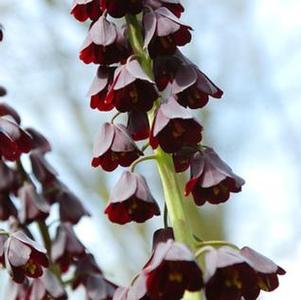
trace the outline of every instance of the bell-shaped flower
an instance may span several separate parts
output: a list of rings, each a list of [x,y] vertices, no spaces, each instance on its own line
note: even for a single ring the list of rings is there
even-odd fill
[[[71,13],[78,21],[83,22],[87,20],[87,19],[91,19],[93,21],[97,20],[102,14],[101,3],[102,0],[74,0],[73,3],[71,10]]]
[[[192,252],[184,245],[171,240],[169,240],[165,243],[160,243],[157,245],[151,258],[144,268],[143,272],[145,275],[147,295],[149,295],[150,299],[170,299],[177,300],[182,299],[185,291],[195,292],[201,290],[203,286],[202,272],[197,263]]]
[[[7,160],[11,161],[15,161],[19,159],[22,153],[28,153],[32,148],[32,139],[30,135],[20,127],[13,117],[9,115],[4,116],[0,117],[0,156],[3,156]]]
[[[35,188],[32,184],[25,183],[18,191],[18,196],[21,201],[22,205],[22,209],[21,209],[19,218],[22,223],[28,224],[34,221],[42,221],[46,219],[49,215],[50,210],[50,206],[42,196],[38,194]]]
[[[123,112],[127,112],[135,110],[146,112],[150,110],[153,106],[154,102],[157,100],[158,96],[154,83],[147,75],[143,70],[138,61],[132,57],[130,57],[125,64],[121,65],[116,69],[114,78],[114,82],[108,94],[106,99],[106,103],[112,103],[118,111]]]
[[[58,300],[63,300],[67,299],[67,295],[63,286],[54,274],[47,270],[45,270],[43,275],[39,278],[33,280],[30,291],[28,296],[28,300],[41,300],[45,299]]]
[[[0,117],[7,116],[8,116],[12,117],[15,122],[19,125],[21,124],[21,120],[20,116],[16,110],[9,105],[5,103],[1,102],[0,105]]]
[[[90,107],[93,109],[97,109],[101,111],[109,111],[113,109],[115,105],[111,102],[106,102],[106,98],[109,91],[113,82],[114,74],[116,67],[114,67],[100,66],[98,69],[96,77],[95,77],[88,93],[88,95],[90,98]]]
[[[222,98],[223,93],[210,79],[195,66],[186,64],[182,66],[178,69],[172,85],[172,93],[177,96],[178,102],[185,107],[188,107],[192,109],[201,108],[207,104],[209,100],[209,96],[216,98]]]
[[[115,24],[107,20],[104,13],[95,23],[93,23],[88,33],[88,35],[81,49],[80,54],[80,58],[83,62],[87,64],[92,63],[104,65],[108,65],[119,62],[121,59],[126,58],[128,53],[125,47],[125,41],[121,33],[119,33],[117,28]]]
[[[239,251],[226,246],[216,249],[212,247],[207,247],[204,251],[205,272],[204,275],[206,300],[218,300],[222,299],[237,300],[244,299],[249,300],[253,300],[257,299],[261,290],[268,291],[272,291],[278,287],[278,275],[282,275],[286,272],[269,259],[251,249],[246,247]]]
[[[15,206],[8,193],[0,193],[0,220],[2,221],[6,221],[11,217],[13,217],[17,218],[18,216],[18,212]]]
[[[160,215],[160,211],[158,205],[152,195],[144,177],[138,174],[132,173],[128,171],[125,171],[113,189],[111,194],[109,203],[105,210],[105,212],[110,220],[115,223],[122,224],[128,223],[132,221],[140,223],[144,222],[149,219],[156,215]]]
[[[79,240],[76,235],[72,227],[72,224],[68,223],[61,223],[57,229],[56,237],[52,244],[52,258],[55,263],[58,264],[62,272],[66,272],[71,264],[73,264],[75,259],[77,259],[85,254],[85,248]]]
[[[183,46],[191,41],[191,32],[192,28],[184,24],[172,13],[165,7],[161,7],[155,10],[151,10],[144,15],[143,21],[145,33],[144,43],[144,47],[148,48],[150,56],[154,58],[160,55],[171,55],[176,52],[177,46]]]
[[[125,167],[127,167],[143,154],[138,148],[133,140],[128,133],[125,127],[120,124],[116,125],[109,123],[104,123],[101,127],[96,139],[94,146],[94,157],[92,161],[92,166],[95,167],[101,166],[105,171],[112,171],[118,167],[118,165]]]
[[[10,235],[10,236],[6,241],[4,247],[5,266],[13,280],[18,283],[23,283],[26,277],[36,278],[42,276],[43,272],[43,267],[48,268],[48,261],[46,249],[42,247],[37,243],[29,238],[22,232],[18,231]]]
[[[234,174],[231,168],[218,156],[214,150],[210,148],[207,148],[202,151],[195,153],[190,163],[191,167],[191,177],[185,187],[186,195],[192,193],[194,200],[197,205],[202,205],[208,202],[212,204],[217,204],[222,203],[228,200],[231,192],[236,193],[240,192],[242,186],[245,183],[243,179]]]
[[[51,146],[49,142],[44,135],[43,135],[38,131],[32,128],[26,128],[26,132],[27,132],[31,135],[32,139],[32,148],[33,150],[41,152],[43,154],[44,154],[51,151]]]
[[[172,153],[176,152],[180,149],[185,146],[195,146],[201,141],[202,137],[202,127],[191,115],[187,110],[178,104],[176,100],[172,97],[170,97],[167,102],[161,104],[161,105],[157,112],[151,131],[150,142],[151,146],[155,149],[160,145],[163,150],[168,153]]]

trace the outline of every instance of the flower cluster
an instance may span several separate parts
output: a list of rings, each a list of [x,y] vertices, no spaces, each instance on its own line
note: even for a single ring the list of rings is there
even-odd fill
[[[142,161],[148,159],[155,159],[161,171],[162,181],[166,183],[164,187],[165,195],[179,192],[178,185],[173,189],[171,177],[176,179],[176,174],[190,169],[191,176],[183,192],[187,196],[192,194],[195,204],[200,207],[206,203],[218,205],[227,201],[232,193],[240,192],[244,183],[218,155],[212,148],[202,145],[202,137],[203,127],[193,115],[191,110],[204,108],[212,98],[220,99],[224,92],[216,85],[193,63],[180,52],[179,48],[190,42],[192,38],[192,28],[180,19],[184,9],[179,0],[74,0],[71,13],[80,23],[90,19],[91,24],[79,56],[85,64],[97,64],[97,73],[88,93],[91,108],[101,112],[116,111],[112,121],[102,124],[96,138],[92,162],[92,166],[110,172],[121,166],[130,169],[123,172],[119,180],[112,190],[105,212],[110,221],[121,225],[131,222],[140,223],[160,214],[159,206],[153,197],[144,176],[134,172],[135,166]],[[282,269],[266,258],[248,248],[237,251],[222,247],[217,249],[200,246],[195,257],[193,244],[183,245],[185,238],[176,242],[168,229],[157,233],[152,256],[128,288],[118,288],[114,294],[113,300],[145,300],[182,299],[186,291],[197,292],[204,291],[208,300],[217,300],[224,299],[235,300],[246,299],[250,300],[257,299],[260,290],[271,291],[279,285],[277,275],[285,274]],[[168,221],[168,214],[180,208],[169,199],[166,203],[165,226]],[[127,114],[127,124],[116,124],[115,120],[121,114]],[[126,24],[114,23],[114,19],[124,18]],[[149,145],[153,151],[153,155],[146,156]],[[205,266],[199,267],[198,258],[205,261]],[[185,230],[180,228],[173,228],[176,236],[180,236],[177,230]],[[146,141],[141,149],[138,141]],[[76,242],[71,243],[76,249],[80,249]],[[66,237],[70,229],[63,228]],[[162,174],[167,169],[171,174]],[[177,207],[169,211],[170,206]]]
[[[22,127],[20,115],[10,106],[1,101],[0,106],[0,221],[7,223],[8,232],[0,229],[0,263],[8,272],[11,278],[11,282],[8,294],[11,300],[24,299],[40,300],[49,299],[63,300],[68,298],[63,283],[66,279],[67,272],[73,276],[71,283],[73,289],[84,286],[88,300],[104,300],[111,299],[116,288],[114,284],[106,280],[93,257],[79,239],[73,228],[83,217],[90,215],[78,197],[64,184],[60,180],[57,172],[48,161],[46,157],[51,150],[51,145],[43,135],[34,129]],[[36,241],[37,237],[31,231],[31,226],[34,222],[38,227],[45,247],[40,246]],[[56,237],[51,237],[49,227],[57,224]],[[59,219],[53,222],[54,206],[58,207]],[[0,25],[0,41],[3,37],[2,27]],[[26,165],[31,166],[30,170],[24,167],[26,161]]]

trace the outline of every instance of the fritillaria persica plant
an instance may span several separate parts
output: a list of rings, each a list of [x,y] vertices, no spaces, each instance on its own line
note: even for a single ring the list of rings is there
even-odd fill
[[[45,158],[52,148],[46,138],[36,130],[22,128],[20,115],[4,102],[0,106],[0,221],[7,221],[8,229],[0,232],[0,263],[7,269],[12,281],[9,296],[11,300],[32,299],[36,300],[55,299],[67,299],[66,286],[76,289],[80,286],[86,290],[86,298],[90,300],[178,300],[182,299],[209,300],[254,300],[258,298],[261,290],[268,292],[278,288],[278,276],[286,272],[269,259],[247,247],[240,249],[227,241],[205,241],[196,237],[190,226],[190,217],[183,204],[185,197],[191,194],[196,208],[207,203],[215,205],[228,201],[231,194],[240,192],[245,182],[227,165],[213,149],[202,143],[203,125],[192,115],[191,110],[201,109],[207,105],[209,100],[222,98],[223,92],[199,68],[181,53],[179,48],[192,41],[192,28],[182,22],[180,18],[185,9],[179,0],[75,0],[70,13],[80,22],[92,20],[79,56],[84,63],[97,65],[96,75],[89,91],[90,107],[101,112],[117,110],[111,121],[101,124],[95,141],[92,166],[110,172],[121,167],[126,168],[112,190],[105,212],[111,222],[123,225],[132,222],[141,223],[161,214],[159,206],[152,194],[146,178],[135,171],[138,164],[146,160],[153,160],[157,166],[163,187],[164,227],[155,232],[151,257],[127,287],[121,287],[107,280],[92,255],[82,243],[72,227],[83,217],[90,215],[75,194],[59,180],[58,174]],[[48,219],[54,204],[58,205],[59,216],[55,237],[50,236]],[[38,225],[44,245],[40,247],[28,226],[34,223]],[[180,184],[178,174],[189,170],[191,175],[183,191]],[[120,114],[127,114],[127,124],[116,123]],[[23,160],[28,156],[31,166],[29,172],[23,165]],[[0,96],[5,96],[6,90],[0,86]],[[3,28],[0,26],[0,42],[3,38]]]

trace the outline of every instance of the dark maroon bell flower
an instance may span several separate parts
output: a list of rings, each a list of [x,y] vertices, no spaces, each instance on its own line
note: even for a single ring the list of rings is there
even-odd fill
[[[111,102],[106,102],[106,98],[109,91],[113,82],[114,74],[116,67],[114,67],[100,66],[98,69],[96,77],[95,77],[88,93],[88,95],[90,98],[90,105],[92,109],[97,109],[101,111],[109,111],[113,109],[115,105]]]
[[[175,15],[179,18],[184,11],[184,7],[182,5],[180,0],[145,0],[145,4],[154,9],[156,9],[162,6],[166,7],[169,10]]]
[[[84,255],[85,251],[85,247],[82,244],[78,239],[73,230],[72,224],[68,223],[61,223],[58,228],[55,239],[52,244],[52,258],[54,262],[58,264],[62,272],[66,272],[69,268],[69,267],[75,260]]]
[[[145,267],[143,271],[146,276],[146,283],[147,293],[151,299],[158,299],[162,300],[167,299],[174,299],[172,300],[182,299],[183,295],[186,290],[193,292],[200,291],[203,286],[202,273],[196,261],[195,261],[193,253],[185,246],[172,240],[170,240],[165,243],[159,243],[156,248],[151,258]]]
[[[74,0],[72,6],[71,13],[78,21],[83,22],[87,20],[87,19],[91,19],[93,21],[97,20],[102,14],[101,3],[102,0]]]
[[[172,85],[172,93],[177,96],[178,102],[185,107],[188,107],[192,109],[201,108],[207,104],[209,100],[209,96],[216,98],[222,98],[223,93],[205,74],[198,70],[196,66],[187,64],[180,67],[177,72]]]
[[[103,5],[102,3],[103,10],[107,9],[107,11],[111,16],[115,18],[119,18],[123,17],[127,14],[131,14],[134,15],[138,14],[142,11],[143,5],[143,0],[121,0],[123,1],[117,0],[102,0]]]
[[[143,140],[148,138],[150,133],[150,129],[148,117],[147,113],[138,111],[133,111],[128,113],[128,116],[127,129],[132,138],[136,141],[138,141]]]
[[[37,243],[29,238],[22,232],[18,231],[10,235],[10,236],[5,243],[4,250],[5,266],[13,280],[18,283],[23,283],[26,277],[36,278],[42,276],[43,272],[42,267],[48,268],[48,259],[46,255],[47,251]]]
[[[132,173],[128,171],[125,171],[119,180],[114,188],[110,196],[110,200],[108,205],[105,210],[105,212],[110,220],[115,223],[124,224],[133,221],[140,223],[144,222],[149,219],[156,215],[160,215],[160,211],[158,206],[150,191],[148,186],[144,177],[138,174]]]
[[[32,140],[31,136],[27,133],[16,123],[14,118],[8,115],[0,117],[0,156],[3,156],[7,160],[11,161],[15,161],[20,158],[21,153],[27,153],[31,150],[32,146]]]
[[[153,10],[145,14],[143,20],[145,31],[145,39],[144,44],[145,48],[148,48],[151,57],[156,57],[160,55],[170,55],[174,54],[178,46],[183,46],[191,41],[191,32],[192,28],[188,26],[183,24],[178,18],[165,7],[161,7],[153,11]]]
[[[158,99],[158,94],[155,88],[154,83],[146,74],[141,67],[137,60],[132,57],[130,57],[127,62],[127,63],[120,66],[116,69],[114,78],[114,82],[108,94],[106,99],[106,103],[111,103],[115,106],[118,111],[123,112],[127,112],[135,110],[146,112],[150,110],[153,106],[153,103]]]
[[[58,280],[56,276],[49,271],[45,270],[43,275],[40,278],[36,279],[32,282],[32,285],[28,296],[28,300],[42,300],[46,299],[57,300],[63,300],[67,299],[67,295],[62,285]]]
[[[167,102],[162,104],[158,110],[155,118],[151,132],[150,142],[151,146],[155,149],[160,145],[163,150],[168,153],[172,153],[176,152],[184,146],[195,146],[201,141],[202,137],[202,127],[191,115],[186,109],[179,105],[172,96]]]
[[[224,299],[235,300],[239,300],[243,299],[248,300],[253,300],[257,299],[261,290],[268,291],[272,291],[277,288],[279,283],[277,275],[282,275],[286,272],[269,259],[251,249],[246,247],[239,251],[233,249],[228,247],[223,247],[216,249],[209,246],[205,253],[205,264],[206,268],[205,275],[205,289],[206,299],[211,300],[219,300]]]
[[[116,63],[126,56],[127,52],[125,48],[125,42],[123,37],[121,33],[119,33],[117,28],[115,24],[107,20],[105,15],[102,15],[96,22],[92,24],[87,37],[81,49],[80,58],[83,62],[87,64],[92,63],[106,65]]]
[[[63,222],[69,222],[73,224],[77,224],[81,219],[82,217],[86,216],[90,216],[89,212],[85,209],[79,198],[75,195],[67,188],[60,190],[57,194],[57,195],[56,199],[59,204],[59,208],[60,220]]]
[[[52,183],[56,178],[58,174],[55,169],[51,166],[45,158],[44,154],[40,151],[33,151],[30,155],[30,159],[33,173],[36,179],[43,185],[48,185]]]
[[[18,196],[22,204],[22,208],[20,212],[20,222],[28,224],[34,221],[41,221],[45,220],[48,216],[50,211],[50,207],[46,201],[42,196],[38,194],[35,188],[32,184],[25,183],[18,191]]]
[[[234,174],[231,168],[218,156],[214,150],[210,148],[206,148],[205,150],[195,153],[191,161],[191,179],[186,185],[185,191],[187,196],[192,193],[194,200],[197,205],[202,205],[206,202],[213,204],[217,204],[222,203],[228,200],[231,192],[236,193],[240,192],[243,184],[245,183],[243,179]]]
[[[109,123],[104,123],[101,127],[95,142],[94,147],[94,157],[92,161],[92,166],[95,167],[101,166],[105,171],[112,171],[118,167],[118,165],[125,167],[127,167],[143,154],[138,148],[128,133],[125,127],[120,124],[116,125]]]

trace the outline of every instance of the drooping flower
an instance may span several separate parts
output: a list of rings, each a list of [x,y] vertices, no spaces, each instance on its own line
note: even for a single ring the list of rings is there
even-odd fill
[[[39,151],[33,151],[30,155],[30,159],[33,173],[37,180],[43,185],[49,185],[55,180],[58,175],[57,171],[49,164],[44,155],[43,152]]]
[[[0,194],[7,194],[11,192],[15,192],[21,184],[20,179],[18,172],[14,169],[10,168],[5,162],[0,159]]]
[[[116,69],[114,77],[114,81],[105,101],[107,103],[112,103],[118,111],[123,112],[127,112],[135,110],[146,112],[150,110],[153,106],[154,102],[157,100],[158,96],[154,83],[147,75],[143,70],[138,61],[132,57],[130,57],[125,64],[121,65]]]
[[[32,283],[30,291],[28,296],[28,300],[41,300],[45,299],[58,300],[63,300],[67,299],[67,295],[62,284],[58,281],[57,277],[48,270],[45,270],[43,275],[39,278],[35,279]]]
[[[116,67],[114,67],[100,66],[98,69],[96,77],[95,77],[88,93],[88,95],[90,98],[90,105],[92,109],[97,109],[101,111],[109,111],[113,109],[115,105],[111,102],[106,102],[106,97],[110,89],[113,82],[114,74]]]
[[[172,86],[172,93],[177,96],[178,102],[185,107],[188,107],[192,109],[201,108],[207,104],[209,100],[209,96],[216,98],[222,98],[223,93],[212,81],[193,64],[187,64],[181,66],[178,70],[174,79]]]
[[[31,135],[32,139],[32,149],[41,153],[44,154],[51,151],[51,146],[49,142],[44,135],[43,135],[38,131],[32,128],[26,128],[26,132],[27,132]]]
[[[160,145],[163,150],[168,153],[172,153],[176,152],[185,146],[195,146],[201,141],[202,137],[202,127],[191,115],[186,109],[179,105],[175,99],[172,96],[167,102],[162,104],[158,110],[151,131],[150,142],[151,146],[155,149]]]
[[[22,153],[28,153],[32,148],[32,140],[31,136],[22,129],[18,124],[13,117],[9,115],[4,116],[0,117],[0,156],[3,156],[7,160],[11,161],[15,161],[19,158]]]
[[[48,264],[47,251],[36,242],[27,237],[23,232],[19,231],[18,232],[12,233],[5,243],[4,248],[5,266],[13,280],[18,283],[23,283],[26,277],[30,277],[35,278],[42,276],[43,272],[42,267],[48,268]]]
[[[59,208],[60,220],[63,222],[69,222],[73,224],[77,224],[81,219],[82,217],[86,216],[90,216],[89,212],[85,209],[79,198],[74,194],[67,188],[62,188],[57,194],[57,195],[56,199],[59,204]]]
[[[138,111],[132,111],[128,113],[128,116],[127,129],[134,141],[138,141],[146,139],[149,137],[150,129],[147,113]]]
[[[93,21],[97,20],[102,14],[101,3],[102,0],[74,0],[72,6],[71,13],[78,21],[83,22],[87,20],[87,19],[91,19]]]
[[[148,48],[150,56],[154,58],[155,57],[161,55],[170,55],[174,54],[178,46],[183,46],[191,41],[191,32],[192,28],[184,24],[172,13],[165,7],[161,7],[153,11],[153,10],[147,12],[144,16],[143,21],[145,33],[144,47]]]
[[[171,240],[169,240],[165,243],[159,243],[155,249],[151,258],[144,268],[143,272],[145,275],[147,294],[151,299],[175,299],[173,300],[182,299],[183,295],[186,290],[193,292],[200,291],[203,286],[202,272],[194,258],[194,256],[188,248],[184,245]]]
[[[83,62],[87,64],[91,63],[104,65],[108,65],[119,62],[121,59],[126,58],[128,53],[125,47],[125,41],[121,33],[119,33],[117,28],[115,24],[107,20],[105,15],[102,15],[96,22],[92,24],[87,37],[81,49],[80,54],[80,58]]]
[[[218,204],[227,201],[231,193],[237,193],[241,191],[241,188],[244,183],[244,180],[233,173],[232,169],[223,161],[221,159],[212,148],[207,148],[202,151],[196,152],[190,162],[191,168],[191,178],[187,184],[185,190],[187,195],[192,193],[194,200],[197,205],[202,205],[206,202],[213,204]]]
[[[176,152],[172,154],[173,161],[175,169],[176,172],[179,173],[186,171],[190,166],[191,160],[194,154],[199,150],[197,146],[193,147],[185,146]]]
[[[21,120],[20,116],[16,110],[9,105],[5,103],[1,102],[3,103],[0,103],[0,117],[6,116],[10,116],[19,126],[21,122]]]
[[[82,244],[78,239],[72,227],[72,224],[68,223],[61,223],[57,229],[56,237],[52,244],[52,258],[54,262],[58,264],[62,272],[66,272],[71,264],[74,263],[74,260],[77,259],[85,254],[85,248]]]
[[[25,183],[18,191],[18,196],[22,204],[22,208],[20,212],[20,222],[28,224],[34,221],[43,221],[49,216],[50,208],[48,204],[44,198],[38,194],[35,188],[32,184]]]
[[[94,157],[92,161],[92,166],[95,167],[101,166],[104,170],[108,171],[112,171],[118,167],[118,165],[125,167],[127,167],[138,158],[143,154],[138,148],[128,133],[126,129],[123,125],[119,124],[117,125],[109,123],[104,123],[101,127],[96,139],[94,146]]]
[[[16,218],[17,218],[18,214],[18,212],[15,206],[8,193],[0,193],[0,220],[2,221],[6,221],[12,216]]]
[[[127,171],[125,171],[113,189],[111,194],[109,203],[105,210],[105,212],[110,220],[115,223],[124,224],[133,221],[140,223],[144,222],[149,219],[156,215],[160,215],[160,211],[158,205],[153,197],[145,180],[143,176]]]
[[[271,291],[278,287],[278,275],[282,275],[286,272],[269,259],[263,256],[250,248],[246,247],[239,251],[233,249],[226,246],[216,249],[212,247],[207,247],[205,254],[205,264],[206,268],[204,277],[205,279],[205,289],[206,299],[211,300],[218,300],[222,299],[237,300],[243,299],[250,300],[254,300],[258,298],[260,290]]]

